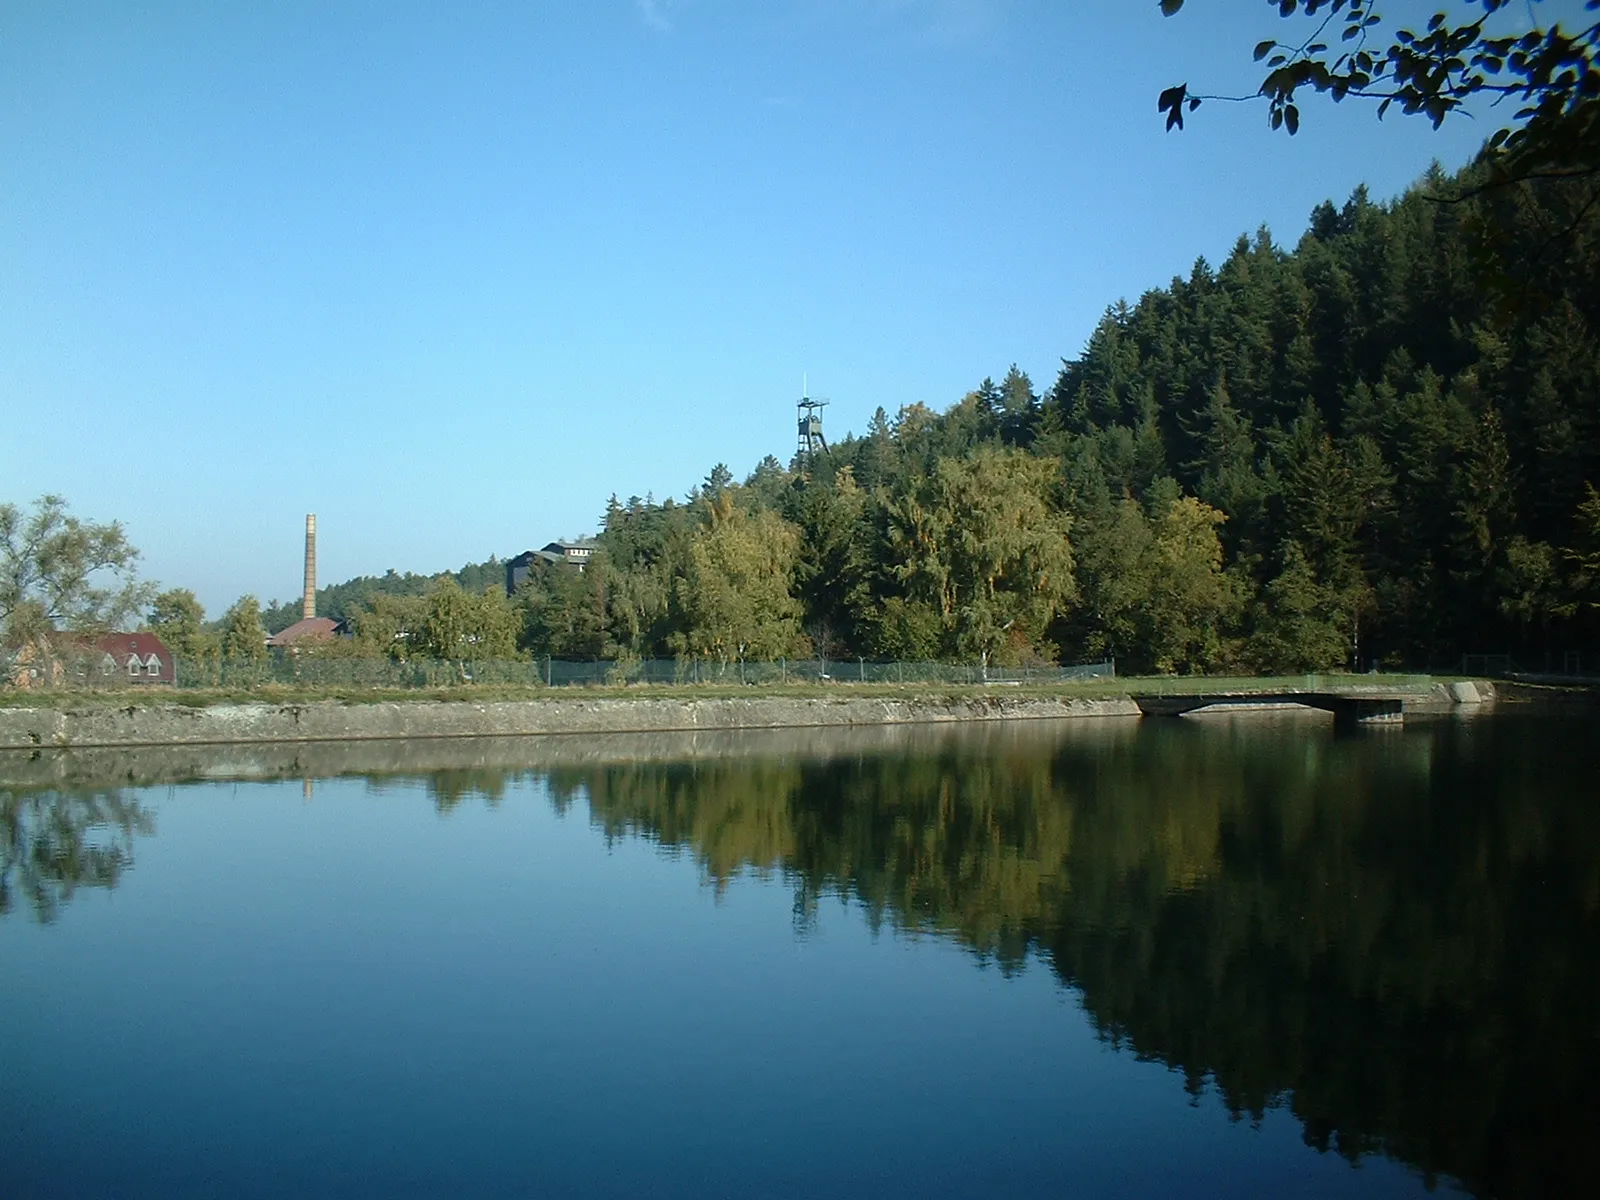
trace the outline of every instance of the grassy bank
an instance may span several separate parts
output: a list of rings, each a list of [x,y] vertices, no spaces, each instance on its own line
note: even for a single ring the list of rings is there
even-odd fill
[[[1262,677],[1161,676],[1087,680],[1062,683],[996,683],[990,684],[831,682],[802,681],[741,685],[733,683],[542,686],[466,683],[434,688],[411,688],[276,684],[216,688],[110,687],[87,689],[0,689],[0,707],[40,709],[126,708],[171,705],[196,708],[236,704],[294,705],[327,702],[349,704],[438,702],[577,701],[588,699],[747,699],[751,698],[968,700],[986,696],[1045,698],[1109,699],[1140,693],[1331,691],[1418,693],[1453,676],[1330,674]]]

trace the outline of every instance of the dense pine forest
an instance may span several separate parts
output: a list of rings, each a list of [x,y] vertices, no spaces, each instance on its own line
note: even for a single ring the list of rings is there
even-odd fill
[[[611,501],[596,562],[584,573],[549,570],[519,596],[525,650],[557,656],[695,654],[754,657],[813,652],[874,658],[1077,659],[1111,653],[1130,670],[1180,671],[1453,665],[1463,653],[1509,652],[1531,670],[1594,642],[1600,549],[1600,431],[1596,419],[1600,369],[1600,216],[1583,188],[1527,183],[1458,198],[1472,181],[1432,172],[1397,202],[1376,203],[1360,190],[1341,206],[1321,204],[1292,252],[1263,231],[1241,238],[1220,266],[1198,260],[1187,277],[1108,310],[1085,346],[1043,395],[1015,368],[940,414],[920,405],[875,414],[866,435],[847,438],[810,464],[765,461],[740,485],[720,465],[685,504]]]
[[[1452,667],[1466,654],[1508,654],[1525,670],[1593,666],[1600,638],[1600,208],[1587,181],[1523,181],[1508,186],[1434,170],[1396,202],[1322,203],[1292,251],[1264,230],[1240,239],[1220,266],[1199,259],[1187,276],[1110,310],[1044,393],[1015,367],[940,413],[920,404],[874,415],[867,430],[801,462],[767,458],[741,483],[720,463],[683,502],[612,498],[588,569],[540,564],[514,597],[501,594],[502,567],[495,559],[434,580],[411,574],[353,580],[321,592],[320,612],[349,618],[357,636],[334,653],[479,657],[627,658],[696,655],[730,660],[809,656],[1014,663],[1114,657],[1123,671],[1192,672]],[[289,623],[299,608],[287,602],[263,613],[268,630]],[[254,615],[235,611],[222,628],[250,624]]]

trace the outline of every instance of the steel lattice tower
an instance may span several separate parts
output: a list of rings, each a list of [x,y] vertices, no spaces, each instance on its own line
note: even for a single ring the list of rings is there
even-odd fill
[[[814,400],[804,394],[797,405],[798,419],[797,470],[803,474],[807,472],[818,455],[827,451],[827,446],[822,429],[822,419],[820,411],[829,402]]]

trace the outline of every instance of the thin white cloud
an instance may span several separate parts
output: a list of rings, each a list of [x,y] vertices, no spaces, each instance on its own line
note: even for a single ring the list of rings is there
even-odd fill
[[[669,32],[675,27],[672,17],[670,0],[635,0],[635,8],[646,25],[660,32]]]
[[[927,33],[937,41],[962,42],[987,32],[995,16],[995,5],[987,0],[939,0],[926,6]]]
[[[913,37],[941,44],[961,44],[989,34],[1001,20],[1007,0],[796,0],[795,8],[810,15],[811,19],[843,24],[856,24],[863,21],[883,29],[898,30]]]
[[[1000,23],[1010,0],[763,0],[772,16],[812,24],[820,22],[846,27],[859,27],[864,24],[937,43],[961,44],[988,34]],[[632,0],[634,9],[643,25],[663,35],[678,30],[685,11],[697,0]]]

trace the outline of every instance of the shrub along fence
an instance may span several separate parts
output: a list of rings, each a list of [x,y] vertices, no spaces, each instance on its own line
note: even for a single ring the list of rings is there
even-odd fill
[[[177,682],[180,688],[245,688],[275,684],[322,687],[426,689],[475,684],[522,686],[614,686],[630,684],[779,686],[792,683],[961,684],[1045,684],[1115,678],[1112,661],[1071,666],[987,667],[977,664],[926,662],[875,662],[863,659],[745,662],[703,658],[595,660],[542,659],[476,662],[337,658],[283,655],[256,663],[222,660],[178,661]]]

